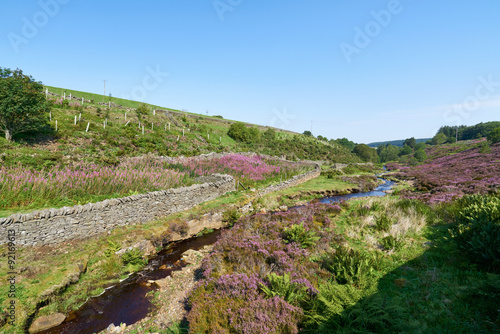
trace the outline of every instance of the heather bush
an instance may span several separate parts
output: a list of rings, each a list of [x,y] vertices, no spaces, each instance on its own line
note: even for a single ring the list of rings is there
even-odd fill
[[[481,148],[477,147],[457,152],[460,147],[450,147],[449,152],[446,147],[439,146],[438,148],[445,151],[443,156],[438,152],[436,153],[428,150],[428,155],[432,157],[426,164],[410,168],[401,168],[401,172],[394,176],[406,179],[415,179],[416,183],[417,193],[409,193],[404,195],[405,198],[418,199],[431,204],[451,201],[467,194],[473,194],[477,193],[484,194],[488,193],[500,185],[500,164],[497,162],[500,157],[500,144],[490,146],[491,153],[480,153]],[[481,145],[479,141],[476,145]]]
[[[266,298],[259,288],[265,283],[254,275],[248,276],[244,274],[223,275],[216,279],[210,279],[204,282],[200,282],[191,295],[189,301],[191,309],[187,317],[190,324],[190,332],[197,333],[243,333],[247,334],[288,333],[298,333],[298,324],[302,318],[303,313],[301,309],[291,305],[278,296]]]
[[[472,261],[495,272],[500,271],[500,197],[494,196],[471,195],[463,198],[457,204],[460,209],[458,212],[455,225],[451,231],[460,251],[467,255]]]
[[[272,158],[267,158],[256,155],[249,156],[238,154],[229,154],[219,158],[206,159],[198,157],[184,158],[179,159],[177,163],[170,164],[170,167],[179,171],[188,173],[192,176],[203,176],[215,173],[219,173],[232,175],[246,187],[254,186],[265,181],[276,180],[280,180],[280,177],[290,177],[294,175],[302,173],[311,168],[311,164],[303,163],[293,163]]]

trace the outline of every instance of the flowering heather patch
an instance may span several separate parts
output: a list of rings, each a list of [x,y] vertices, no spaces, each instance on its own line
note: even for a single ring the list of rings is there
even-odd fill
[[[240,179],[248,185],[252,185],[257,181],[275,179],[286,173],[288,177],[294,175],[304,172],[312,166],[306,163],[296,163],[284,161],[278,159],[266,158],[257,155],[249,156],[238,154],[230,154],[220,158],[206,159],[195,157],[185,158],[179,161],[174,167],[184,170],[199,176],[217,173],[228,174]]]
[[[21,166],[13,168],[0,167],[0,209],[6,209],[13,210],[39,208],[50,206],[71,205],[125,196],[134,193],[141,193],[192,184],[187,174],[168,169],[168,164],[157,160],[146,158],[136,158],[127,160],[115,167],[105,167],[92,164],[78,163],[74,165],[65,167],[57,166],[39,171],[31,170]]]
[[[426,164],[419,166],[404,169],[396,176],[407,179],[410,178],[415,178],[417,182],[417,189],[420,193],[405,194],[404,198],[415,198],[430,203],[448,202],[455,198],[459,198],[466,194],[473,194],[477,193],[484,194],[491,190],[500,186],[500,144],[491,145],[491,153],[479,153],[480,148],[475,148],[438,158]]]
[[[188,316],[191,331],[207,333],[296,333],[303,318],[303,310],[290,304],[279,296],[266,299],[260,288],[267,280],[268,274],[273,273],[280,275],[289,274],[293,284],[305,286],[313,299],[317,292],[318,274],[323,272],[319,265],[311,260],[311,256],[327,248],[335,235],[331,230],[330,214],[336,214],[342,210],[338,205],[316,203],[288,211],[274,214],[257,214],[251,217],[242,219],[230,230],[226,230],[215,245],[211,254],[204,259],[202,266],[204,277],[190,297],[190,301],[192,308]],[[286,227],[302,224],[307,231],[314,231],[321,240],[304,250],[297,242],[286,243],[284,232]]]
[[[298,333],[297,319],[301,318],[303,314],[302,309],[289,304],[280,297],[276,296],[268,299],[260,292],[260,286],[265,283],[254,275],[238,274],[232,274],[210,279],[199,283],[190,300],[192,308],[187,318],[190,324],[190,331],[194,333],[236,333],[251,334],[284,333]]]

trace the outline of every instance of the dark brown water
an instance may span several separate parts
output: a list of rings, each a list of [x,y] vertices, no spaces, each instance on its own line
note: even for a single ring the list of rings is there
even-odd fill
[[[190,249],[198,250],[204,246],[214,244],[222,231],[216,229],[213,233],[179,242],[172,247],[159,253],[157,257],[151,260],[145,270],[130,277],[114,286],[109,288],[102,294],[89,300],[78,310],[70,313],[65,322],[58,326],[39,333],[46,334],[79,334],[94,333],[104,330],[112,323],[117,326],[123,323],[130,325],[146,317],[153,307],[149,297],[145,294],[157,288],[145,285],[148,280],[156,280],[164,278],[170,275],[172,271],[180,270],[184,264],[180,259],[182,253]],[[168,269],[158,269],[165,264]]]

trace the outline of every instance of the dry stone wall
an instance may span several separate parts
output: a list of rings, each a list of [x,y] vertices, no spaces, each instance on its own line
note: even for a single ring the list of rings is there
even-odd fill
[[[228,192],[235,190],[235,181],[230,175],[213,174],[212,176],[203,178],[206,182],[202,184],[197,184],[187,187],[159,191],[122,198],[106,200],[101,202],[58,209],[48,209],[25,214],[18,214],[5,218],[0,218],[0,244],[6,244],[10,235],[8,230],[15,231],[16,244],[20,246],[39,246],[52,245],[70,240],[90,237],[110,231],[117,227],[148,222],[160,217],[188,209],[202,202],[214,199]],[[320,176],[321,170],[317,164],[314,169],[303,174],[297,175],[286,181],[268,187],[259,191],[259,196],[265,194],[282,190],[295,186]],[[190,234],[195,234],[205,228],[218,228],[223,226],[221,213],[216,213],[195,221],[189,222]]]
[[[5,218],[0,218],[0,244],[6,244],[11,233],[8,231],[15,231],[16,244],[20,246],[41,246],[55,244],[70,240],[89,237],[109,231],[120,226],[141,223],[145,223],[166,215],[185,210],[205,201],[212,200],[228,192],[235,190],[235,181],[230,175],[213,174],[217,181],[198,184],[187,187],[159,191],[122,198],[106,200],[101,202],[58,209],[50,209],[24,214],[18,214]]]
[[[315,178],[319,177],[321,173],[320,165],[316,164],[314,169],[305,173],[295,176],[288,180],[275,185],[268,186],[268,187],[260,191],[260,195],[265,195],[265,194],[282,190],[295,186],[308,181]]]

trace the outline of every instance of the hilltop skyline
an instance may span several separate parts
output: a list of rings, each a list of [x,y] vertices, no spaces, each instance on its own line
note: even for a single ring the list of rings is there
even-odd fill
[[[226,118],[302,132],[311,129],[313,134],[335,139],[345,137],[356,142],[366,143],[398,139],[432,137],[441,125],[467,125],[498,120],[500,105],[500,72],[498,66],[500,47],[494,42],[500,29],[498,18],[500,4],[490,0],[477,3],[458,1],[452,5],[405,0],[375,1],[368,4],[332,3],[325,0],[314,4],[292,3],[285,5],[271,3],[221,0],[194,4],[152,1],[146,6],[136,3],[102,3],[95,1],[45,0],[3,4],[7,14],[0,24],[2,66],[20,69],[47,85],[102,94],[106,79],[106,94],[203,114],[220,115]]]

